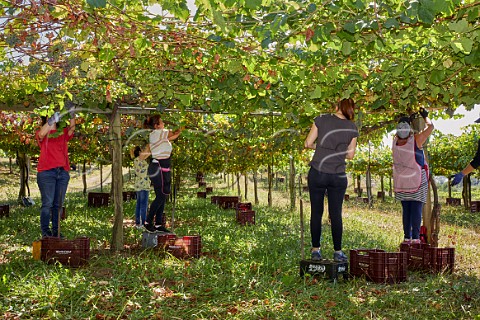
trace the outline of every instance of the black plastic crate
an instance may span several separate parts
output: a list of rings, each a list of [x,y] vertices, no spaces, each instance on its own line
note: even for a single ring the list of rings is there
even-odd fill
[[[4,204],[6,205],[0,205],[0,217],[9,217],[10,208],[9,204]]]
[[[305,274],[309,274],[313,276],[335,281],[341,276],[346,280],[349,276],[348,267],[348,262],[337,262],[332,260],[328,260],[324,259],[324,260],[315,261],[311,260],[300,260],[300,275],[302,278]]]
[[[109,204],[110,198],[110,194],[108,193],[88,192],[88,206],[93,207],[97,207],[108,206]]]

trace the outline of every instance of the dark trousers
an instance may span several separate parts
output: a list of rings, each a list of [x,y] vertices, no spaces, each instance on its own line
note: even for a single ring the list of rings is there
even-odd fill
[[[42,236],[49,235],[59,236],[58,232],[59,226],[59,212],[63,205],[70,177],[69,172],[64,170],[62,167],[59,167],[48,170],[39,172],[37,175],[37,182],[41,195],[41,199],[42,203],[40,215],[40,224]],[[52,223],[52,228],[50,231],[50,220]]]
[[[420,229],[422,221],[422,217],[423,203],[419,201],[401,201],[403,210],[403,216],[404,238],[407,239],[416,239],[414,240],[420,239]]]
[[[339,174],[333,174],[323,173],[311,167],[308,174],[308,183],[311,205],[311,212],[310,229],[311,233],[312,247],[320,247],[320,242],[322,230],[322,220],[324,209],[324,200],[325,194],[327,191],[328,209],[331,222],[331,226],[334,250],[338,251],[342,249],[342,234],[343,230],[342,213],[342,206],[348,182],[345,173]]]
[[[149,177],[153,185],[155,193],[155,198],[151,204],[150,209],[146,218],[146,224],[151,224],[155,221],[155,225],[163,225],[163,216],[167,197],[170,193],[171,185],[171,174],[170,170],[171,162],[170,158],[167,159],[157,160],[159,162],[153,161],[149,164],[148,171]]]

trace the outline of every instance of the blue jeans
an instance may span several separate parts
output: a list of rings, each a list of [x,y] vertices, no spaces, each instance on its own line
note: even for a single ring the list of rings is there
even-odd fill
[[[141,225],[145,224],[146,218],[146,214],[148,207],[149,190],[141,190],[136,192],[137,200],[136,204],[135,219],[135,224],[137,225]]]
[[[328,205],[328,209],[331,222],[332,237],[334,246],[334,250],[338,251],[342,249],[342,235],[343,231],[342,210],[344,197],[348,183],[345,173],[336,174],[332,174],[320,172],[314,168],[310,168],[308,175],[308,186],[310,195],[311,207],[310,229],[311,233],[312,247],[320,247],[320,243],[322,228],[322,219],[324,211],[324,200],[325,194],[327,191]]]
[[[419,201],[402,201],[403,217],[404,239],[420,239],[420,229],[422,221],[422,215],[423,203]]]
[[[58,232],[59,228],[59,211],[63,206],[64,200],[70,177],[69,172],[64,170],[62,167],[59,167],[48,170],[39,172],[37,175],[37,183],[40,189],[42,206],[41,205],[40,222],[41,231],[43,236],[48,235],[59,236]],[[52,223],[52,229],[49,228],[50,220]]]

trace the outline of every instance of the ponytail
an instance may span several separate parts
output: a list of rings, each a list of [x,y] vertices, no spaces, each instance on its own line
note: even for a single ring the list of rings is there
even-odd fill
[[[338,108],[342,113],[345,118],[349,120],[354,120],[354,112],[355,104],[353,99],[351,98],[347,98],[349,99],[342,99],[338,104]]]

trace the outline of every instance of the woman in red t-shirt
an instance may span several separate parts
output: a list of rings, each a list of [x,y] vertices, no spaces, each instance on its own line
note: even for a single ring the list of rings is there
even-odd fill
[[[47,120],[46,117],[42,117],[42,127],[36,133],[36,139],[40,149],[40,154],[37,169],[37,182],[41,195],[41,199],[42,203],[40,215],[40,222],[42,237],[50,236],[63,237],[59,232],[59,211],[63,206],[64,200],[70,177],[69,172],[70,168],[67,143],[73,136],[75,128],[75,116],[73,108],[69,108],[70,116],[69,127],[64,128],[62,132],[57,132],[57,124],[61,118],[61,114],[57,112]],[[50,230],[50,220],[53,224]]]

